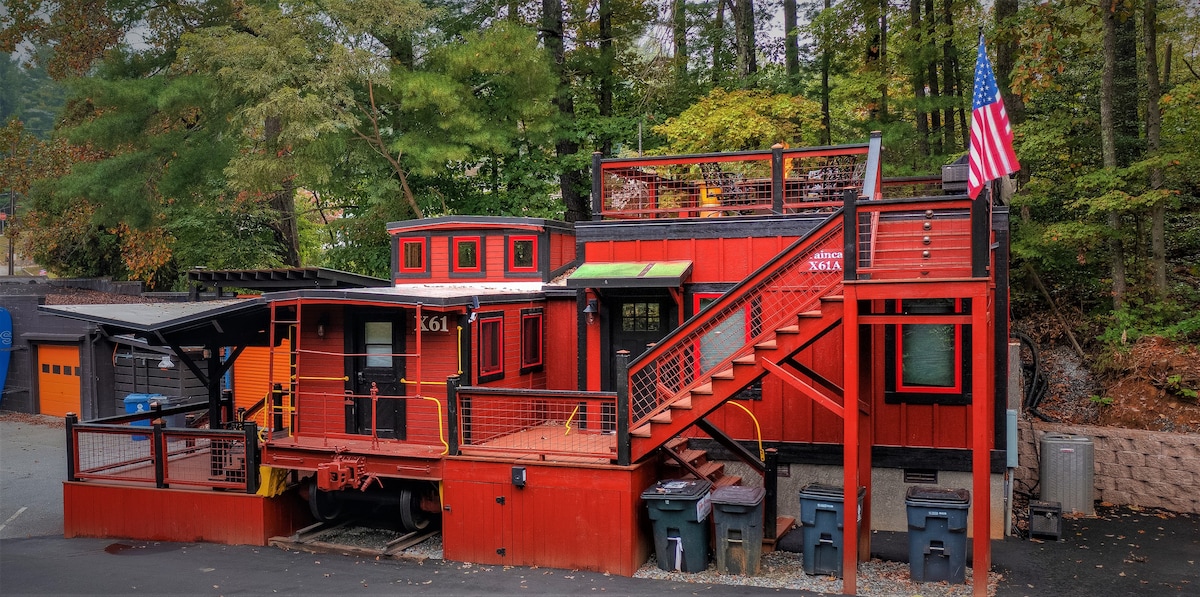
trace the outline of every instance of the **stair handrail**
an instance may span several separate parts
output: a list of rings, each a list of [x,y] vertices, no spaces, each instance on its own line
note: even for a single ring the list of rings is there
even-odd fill
[[[629,367],[629,393],[631,429],[637,428],[694,388],[706,382],[713,372],[731,366],[732,361],[753,351],[755,345],[773,337],[778,327],[803,312],[815,310],[822,298],[840,293],[843,281],[841,263],[835,269],[801,270],[811,266],[817,253],[836,253],[839,257],[820,261],[837,262],[841,259],[843,218],[839,209],[822,224],[802,237],[634,360]],[[715,363],[701,370],[696,347],[702,338],[737,312],[748,312],[752,327],[743,344]],[[806,294],[803,299],[754,318],[754,302],[772,289]],[[659,371],[672,362],[679,376],[666,381],[657,376],[648,376],[647,369],[657,364]],[[811,279],[803,287],[777,284],[786,278],[801,273]]]

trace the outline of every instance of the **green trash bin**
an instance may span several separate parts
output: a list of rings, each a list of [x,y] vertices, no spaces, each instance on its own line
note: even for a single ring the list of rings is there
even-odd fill
[[[658,482],[644,491],[641,496],[646,502],[653,529],[655,551],[658,567],[668,571],[699,572],[705,570],[709,563],[709,528],[708,517],[712,509],[710,489],[712,484],[706,480],[667,480]]]
[[[817,484],[813,483],[802,488],[799,494],[801,517],[803,552],[802,563],[804,571],[809,575],[826,574],[841,577],[843,572],[842,555],[844,518],[843,505],[843,490],[841,486]],[[862,506],[866,488],[859,487],[856,520],[861,521]]]
[[[759,574],[764,530],[763,525],[763,504],[765,489],[761,487],[729,486],[716,489],[712,492],[713,513],[715,532],[715,559],[717,572],[723,574],[755,575]]]

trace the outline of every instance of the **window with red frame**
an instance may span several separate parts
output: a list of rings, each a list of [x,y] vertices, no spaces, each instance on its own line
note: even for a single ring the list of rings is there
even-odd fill
[[[480,237],[457,237],[453,239],[453,272],[481,272]]]
[[[699,371],[708,371],[745,345],[749,333],[746,312],[742,310],[731,314],[704,335],[699,342],[699,350],[700,356],[698,363]],[[720,297],[723,293],[695,293],[694,298],[694,313],[698,313]]]
[[[502,378],[504,374],[503,345],[503,314],[480,314],[478,321],[478,382],[486,382]]]
[[[426,239],[422,238],[407,238],[399,240],[400,248],[400,264],[399,271],[402,273],[424,273],[426,270]]]
[[[965,326],[954,323],[914,323],[895,325],[892,333],[894,337],[893,364],[894,376],[894,390],[895,394],[964,395],[964,373],[967,367],[963,352]],[[901,313],[914,316],[964,313],[962,299],[921,299],[898,302],[898,308]]]
[[[521,316],[521,368],[523,373],[540,367],[543,363],[543,314],[540,310],[523,310]]]
[[[532,272],[537,271],[537,236],[514,236],[508,238],[508,254],[509,258],[508,269],[512,272]]]

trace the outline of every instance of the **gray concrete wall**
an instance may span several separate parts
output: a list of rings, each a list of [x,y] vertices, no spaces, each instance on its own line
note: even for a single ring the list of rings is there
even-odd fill
[[[872,479],[871,525],[873,530],[890,531],[908,531],[905,497],[908,488],[917,484],[904,482],[903,469],[873,468]],[[782,476],[778,479],[778,515],[800,518],[799,492],[811,482],[841,486],[843,481],[841,466],[790,464],[787,478]],[[1004,475],[992,474],[990,478],[991,490],[991,517],[990,534],[992,538],[1003,538],[1007,527],[1009,500],[1005,499]],[[971,473],[939,471],[937,487],[972,490]],[[762,486],[762,478],[757,472],[740,462],[724,461],[726,473],[741,476],[743,485]],[[973,507],[968,513],[968,535],[972,534]]]
[[[1021,449],[1019,466],[1015,471],[1017,481],[1027,487],[1033,487],[1039,482],[1040,466],[1038,458],[1041,439],[1046,433],[1060,433],[1090,437],[1093,443],[1095,499],[1118,505],[1132,505],[1162,508],[1176,512],[1200,514],[1200,434],[1167,433],[1107,427],[1075,426],[1025,420],[1019,423]]]

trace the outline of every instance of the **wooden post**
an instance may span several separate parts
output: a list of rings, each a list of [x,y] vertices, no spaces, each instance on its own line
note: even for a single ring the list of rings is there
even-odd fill
[[[459,449],[458,390],[460,386],[460,377],[457,375],[452,375],[447,378],[447,411],[448,455],[453,456],[458,455]]]
[[[844,206],[843,213],[843,274],[844,280],[857,280],[857,213],[856,209],[857,195],[853,189],[848,189],[844,192],[843,201]]]
[[[169,487],[165,480],[165,473],[167,453],[162,429],[163,429],[162,423],[160,419],[155,419],[153,423],[152,432],[151,455],[154,466],[156,488],[167,488]],[[153,410],[156,405],[152,405]]]
[[[600,151],[592,153],[591,182],[592,206],[592,220],[602,220],[603,202],[602,159],[603,155]]]
[[[75,439],[73,430],[74,425],[78,423],[78,416],[73,412],[67,412],[65,418],[66,443],[67,471],[67,481],[78,481],[76,474],[76,464],[78,461],[78,445]]]
[[[631,458],[630,418],[629,373],[629,358],[630,354],[628,350],[619,350],[616,355],[614,364],[615,376],[617,432],[617,464],[621,466],[629,466]]]
[[[777,539],[778,495],[778,449],[769,447],[765,452],[764,488],[765,492],[764,501],[764,538],[772,541]]]
[[[243,426],[245,441],[245,473],[246,493],[253,494],[257,492],[259,484],[259,475],[258,477],[259,461],[258,433],[257,424],[253,421],[246,421]]]
[[[783,144],[776,144],[772,146],[772,161],[771,165],[772,179],[772,211],[776,214],[782,214],[784,205],[785,181],[784,163],[783,156]]]
[[[858,542],[857,499],[859,469],[859,414],[858,401],[860,374],[858,319],[858,303],[855,286],[849,283],[844,286],[843,345],[844,366],[843,419],[843,544],[842,548],[843,566],[843,594],[852,595],[856,593]]]

